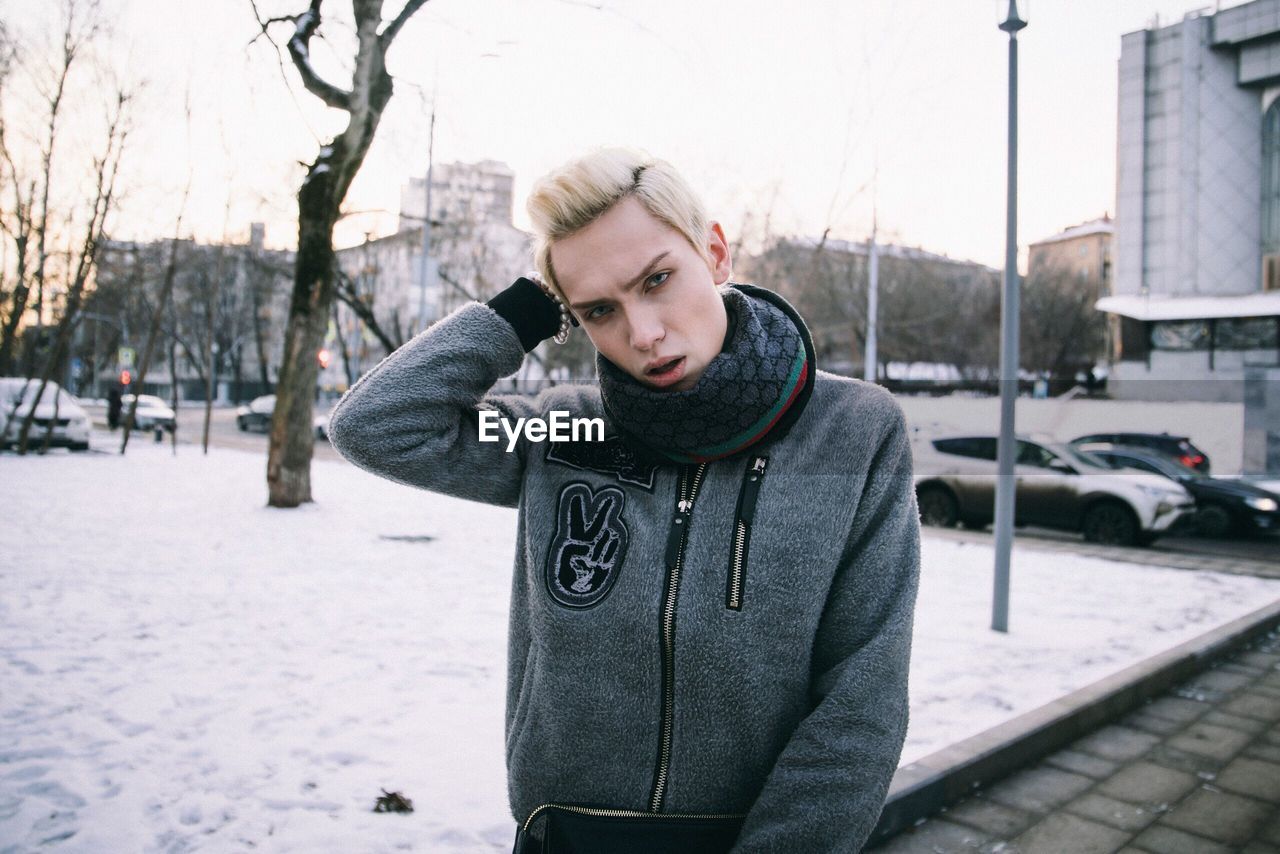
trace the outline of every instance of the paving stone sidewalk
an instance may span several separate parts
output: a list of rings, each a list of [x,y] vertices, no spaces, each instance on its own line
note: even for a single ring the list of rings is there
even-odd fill
[[[981,852],[988,854],[1099,854],[1141,852],[1152,854],[1280,854],[1280,631],[1274,631],[1244,650],[1231,654],[1200,675],[1124,717],[872,849],[877,854]]]

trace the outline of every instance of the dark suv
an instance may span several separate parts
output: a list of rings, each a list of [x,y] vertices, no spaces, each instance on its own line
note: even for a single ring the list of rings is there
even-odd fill
[[[1091,434],[1074,439],[1069,443],[1074,446],[1090,444],[1107,444],[1149,448],[1174,458],[1183,465],[1194,469],[1206,475],[1210,473],[1210,461],[1206,454],[1192,443],[1188,437],[1162,433],[1158,434],[1150,433],[1117,432]]]
[[[1280,530],[1280,498],[1254,485],[1237,479],[1215,478],[1202,474],[1159,453],[1147,449],[1106,445],[1080,445],[1079,449],[1117,468],[1129,468],[1161,475],[1182,485],[1196,501],[1197,508],[1193,523],[1199,532],[1209,537],[1221,537],[1239,531],[1263,531]]]

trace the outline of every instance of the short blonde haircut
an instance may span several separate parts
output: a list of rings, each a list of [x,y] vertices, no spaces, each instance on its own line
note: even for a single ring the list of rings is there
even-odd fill
[[[539,274],[564,299],[564,294],[551,263],[550,250],[553,243],[569,236],[592,223],[626,196],[635,196],[652,215],[682,234],[702,257],[707,258],[708,221],[703,205],[687,183],[669,163],[633,149],[623,148],[602,148],[572,160],[544,176],[535,183],[526,206],[534,229],[534,258]]]

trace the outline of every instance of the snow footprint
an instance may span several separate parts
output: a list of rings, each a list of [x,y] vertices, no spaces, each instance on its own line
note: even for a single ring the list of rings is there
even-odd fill
[[[20,793],[44,798],[56,806],[68,809],[77,809],[86,806],[86,801],[78,795],[55,781],[40,781],[31,783],[19,789]]]

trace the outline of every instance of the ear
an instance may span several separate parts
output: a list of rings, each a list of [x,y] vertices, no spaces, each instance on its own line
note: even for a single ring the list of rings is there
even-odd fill
[[[728,281],[732,273],[732,261],[729,246],[720,223],[714,221],[709,224],[706,248],[709,266],[712,274],[713,280],[716,285],[721,285]]]

